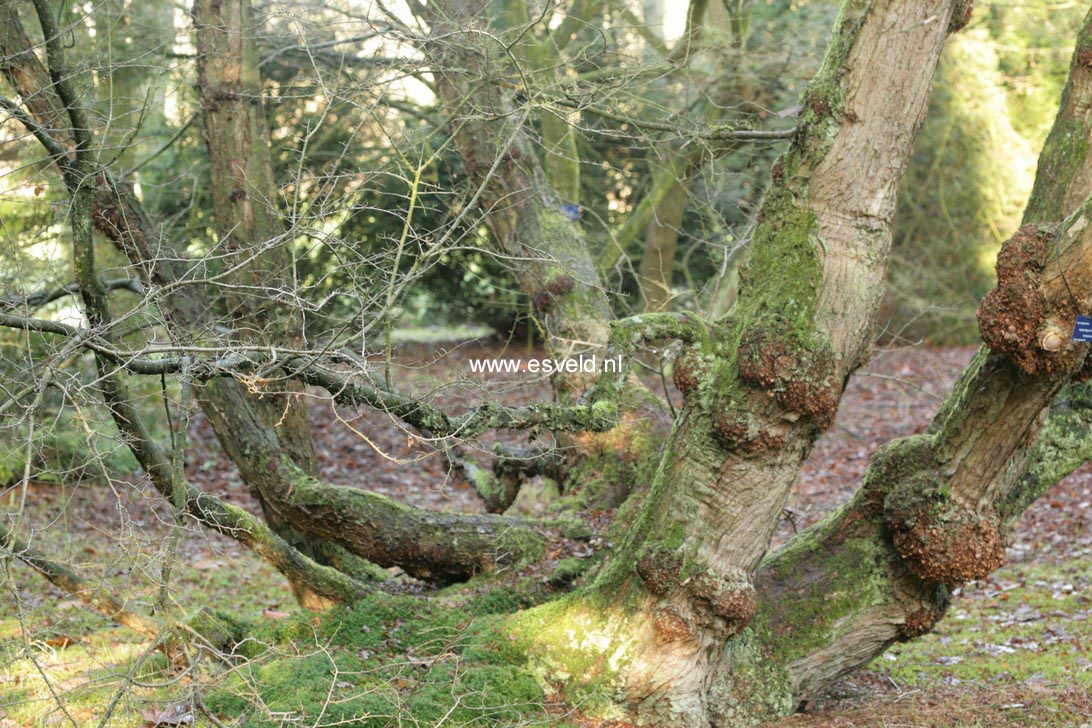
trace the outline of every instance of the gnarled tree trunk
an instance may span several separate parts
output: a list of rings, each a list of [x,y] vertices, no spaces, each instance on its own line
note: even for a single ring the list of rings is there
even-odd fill
[[[1092,289],[1084,283],[1090,274],[1087,189],[1067,185],[1085,174],[1082,155],[1058,157],[1058,143],[1086,145],[1088,69],[1077,52],[1063,108],[1046,152],[1026,226],[1013,237],[999,260],[1000,287],[984,303],[980,318],[986,343],[927,435],[891,444],[876,458],[862,492],[830,519],[764,560],[779,510],[816,436],[832,421],[846,379],[867,353],[885,271],[895,191],[927,99],[930,76],[949,28],[965,19],[966,8],[952,4],[927,8],[898,0],[847,0],[822,70],[806,91],[803,123],[791,150],[775,167],[775,182],[760,212],[738,302],[727,318],[698,333],[676,363],[676,380],[687,401],[639,520],[588,594],[529,612],[512,628],[547,674],[562,673],[575,662],[596,666],[608,691],[627,713],[654,723],[736,725],[783,713],[843,672],[871,659],[894,641],[922,634],[941,616],[949,586],[987,574],[1002,563],[1001,505],[1018,485],[1045,408],[1081,365],[1086,347],[1065,342],[1076,314],[1088,312]],[[1044,268],[1046,251],[1060,245],[1060,265]],[[1079,299],[1066,298],[1059,266]]]

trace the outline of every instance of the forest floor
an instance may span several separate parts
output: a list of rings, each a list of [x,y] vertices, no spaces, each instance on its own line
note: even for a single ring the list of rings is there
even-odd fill
[[[1092,726],[1092,467],[1086,466],[1053,489],[1028,511],[1011,537],[1007,565],[987,579],[964,586],[934,634],[893,648],[869,667],[851,673],[803,713],[775,724],[790,726]],[[0,728],[34,725],[207,725],[191,707],[193,675],[165,676],[142,658],[147,642],[91,613],[16,562],[0,562]],[[871,455],[887,440],[922,431],[974,350],[909,348],[877,352],[849,384],[835,427],[817,444],[794,490],[776,537],[781,542],[844,500],[857,488]],[[149,610],[159,594],[155,583],[172,546],[170,509],[138,478],[105,483],[30,483],[22,516],[35,530],[35,545],[86,570],[129,598],[130,608]],[[483,510],[472,489],[447,473],[443,461],[420,440],[379,413],[347,411],[316,399],[311,411],[323,476],[337,483],[366,487],[415,505],[461,511]],[[293,621],[294,601],[278,575],[228,539],[186,527],[176,547],[179,560],[171,578],[171,603],[184,614],[200,606],[217,607],[258,622]],[[406,346],[400,355],[399,381],[422,390],[455,377],[459,384],[433,392],[438,403],[449,407],[489,393],[509,401],[529,401],[549,391],[544,381],[527,385],[527,375],[476,377],[469,374],[468,358],[528,354],[523,347],[506,352],[472,343],[456,347]],[[234,471],[224,461],[207,426],[198,415],[191,423],[192,447],[187,465],[193,483],[251,510],[255,507]],[[2,505],[10,511],[24,495],[12,491]],[[284,725],[312,725],[285,718]]]

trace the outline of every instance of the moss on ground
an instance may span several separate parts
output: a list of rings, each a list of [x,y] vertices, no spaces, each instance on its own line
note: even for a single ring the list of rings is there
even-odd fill
[[[561,697],[590,713],[610,702],[607,687],[626,651],[605,657],[594,640],[624,628],[625,614],[612,618],[582,610],[573,598],[564,598],[528,612],[529,601],[519,588],[491,588],[483,580],[466,593],[451,588],[439,599],[378,593],[357,604],[321,616],[299,611],[279,619],[261,619],[241,651],[250,662],[230,669],[207,663],[195,674],[211,710],[244,726],[286,725],[299,720],[311,725],[383,726],[405,724],[428,725],[557,725],[556,716],[548,711],[555,687],[544,683],[547,673],[579,675]],[[1092,560],[1084,557],[1063,565],[1018,564],[1004,568],[987,581],[968,588],[931,635],[895,647],[871,667],[909,692],[962,684],[982,688],[1024,684],[1092,691],[1092,680],[1081,650],[1092,638],[1089,599]],[[16,615],[0,617],[0,708],[19,724],[40,725],[59,714],[30,657],[47,672],[77,723],[96,721],[146,647],[145,641],[74,605],[56,609],[57,595],[50,595],[23,613],[32,638],[26,642]],[[141,710],[186,699],[188,689],[172,679],[166,661],[156,654],[134,674],[145,687],[129,686],[111,725],[132,725]],[[868,597],[868,589],[849,589],[855,573],[847,550],[844,590],[804,597],[799,605],[822,630],[837,630],[835,614],[841,601]],[[551,652],[552,665],[525,661],[533,640],[568,644],[571,649]],[[587,622],[595,616],[597,629],[581,624],[582,643],[572,641],[574,622]],[[205,591],[193,579],[184,578],[187,599]],[[230,569],[217,569],[211,593],[229,594],[219,578]],[[777,659],[791,658],[802,636],[798,633]],[[777,676],[756,674],[754,679],[768,682]],[[754,629],[762,629],[766,616],[759,614]],[[802,567],[787,558],[783,568]],[[71,646],[61,646],[65,637],[77,639]],[[226,597],[210,603],[226,608]]]
[[[306,725],[449,725],[559,725],[552,701],[562,699],[586,713],[601,713],[611,704],[610,681],[625,659],[626,609],[611,612],[569,596],[533,610],[527,609],[551,594],[541,579],[498,586],[495,577],[483,576],[425,599],[413,595],[377,593],[356,605],[321,616],[290,610],[291,599],[279,575],[250,556],[222,556],[181,564],[172,581],[176,598],[188,614],[200,606],[222,611],[256,625],[237,653],[239,661],[229,666],[207,660],[181,681],[160,654],[137,665],[148,643],[57,593],[20,563],[11,564],[10,573],[22,596],[22,625],[0,570],[0,590],[9,596],[0,604],[0,710],[18,725],[50,725],[63,717],[38,671],[43,671],[78,725],[97,724],[109,702],[124,688],[110,727],[141,723],[141,712],[191,700],[195,689],[219,718],[239,726]],[[895,647],[869,669],[895,681],[905,691],[948,696],[956,685],[1005,692],[1023,685],[1041,685],[1046,699],[1063,689],[1092,695],[1092,676],[1082,650],[1092,639],[1089,614],[1092,562],[1087,555],[1062,565],[1020,564],[1006,567],[957,598],[935,633]],[[780,643],[777,660],[789,658],[809,639],[819,639],[839,628],[838,614],[870,596],[871,585],[859,581],[873,555],[850,545],[836,553],[836,582],[794,601],[794,618],[814,627]],[[148,613],[156,591],[133,580],[131,563],[147,568],[156,543],[148,541],[149,553],[128,552],[101,577],[138,611]],[[95,534],[70,543],[54,530],[42,530],[38,546],[83,565],[110,548]],[[780,674],[771,655],[741,668],[740,685],[763,686],[776,701]],[[1006,709],[1014,725],[1033,722],[1026,708]],[[778,568],[803,570],[809,565],[787,553]],[[563,673],[579,676],[563,690],[548,679]],[[549,659],[535,656],[534,644],[551,644]],[[754,629],[761,629],[771,615],[758,615]],[[42,492],[32,505],[49,509]],[[195,726],[212,725],[198,714]],[[1059,717],[1073,706],[1058,704]],[[602,644],[618,647],[605,656]]]
[[[228,716],[246,715],[245,725],[282,725],[285,721],[358,726],[384,726],[406,721],[421,725],[552,724],[546,710],[546,696],[535,676],[524,667],[523,653],[499,626],[503,616],[526,605],[519,594],[504,588],[444,599],[377,593],[352,606],[337,609],[319,618],[304,613],[268,625],[253,636],[255,644],[264,645],[264,653],[243,669],[237,671],[207,699],[209,707]]]

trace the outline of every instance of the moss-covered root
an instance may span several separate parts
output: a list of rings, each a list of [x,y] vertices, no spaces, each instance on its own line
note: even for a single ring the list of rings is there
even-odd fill
[[[252,625],[224,611],[200,608],[173,626],[165,641],[169,648],[168,655],[174,659],[185,652],[194,650],[207,652],[220,659],[229,659],[234,656],[251,631]]]
[[[691,616],[663,608],[663,604],[634,587],[625,599],[607,601],[583,591],[514,615],[504,623],[510,644],[526,659],[527,666],[547,690],[558,694],[570,705],[579,706],[580,712],[597,718],[635,721],[643,725],[684,726],[708,726],[716,716],[708,691],[710,675],[724,642],[713,644],[710,631],[692,632],[687,625]],[[763,711],[747,706],[752,696],[741,694],[730,698],[739,704],[739,711],[757,715]],[[685,635],[670,633],[671,625],[677,626]],[[686,602],[675,602],[678,609],[687,609]]]
[[[764,561],[755,577],[751,623],[733,636],[713,643],[714,629],[694,630],[699,592],[712,602],[707,574],[686,575],[686,565],[674,564],[654,572],[650,563],[638,567],[643,584],[656,584],[652,597],[634,580],[619,586],[611,600],[584,590],[511,616],[503,625],[509,641],[542,685],[589,715],[663,725],[749,726],[780,717],[846,672],[870,661],[896,641],[910,639],[929,631],[946,609],[949,594],[944,585],[923,581],[907,570],[874,503],[863,490],[853,501]],[[688,599],[661,596],[693,588]]]

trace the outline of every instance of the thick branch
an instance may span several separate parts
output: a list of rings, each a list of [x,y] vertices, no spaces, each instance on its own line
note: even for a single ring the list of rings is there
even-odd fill
[[[1068,386],[1056,397],[1047,420],[1041,429],[1029,456],[1025,472],[1001,498],[997,504],[997,511],[1003,523],[1012,523],[1036,500],[1069,474],[1092,460],[1092,387],[1086,382]]]
[[[302,531],[333,541],[381,566],[398,566],[414,577],[444,583],[465,580],[478,573],[487,573],[533,561],[542,556],[544,540],[525,523],[502,516],[450,514],[411,507],[370,491],[331,485],[297,472],[291,494],[275,503],[279,511]]]
[[[241,412],[236,415],[236,430],[224,446],[248,482],[254,483],[277,514],[298,530],[328,539],[382,566],[398,565],[414,576],[442,581],[462,580],[476,573],[537,558],[542,548],[542,538],[521,521],[494,516],[473,516],[437,513],[407,506],[367,491],[330,485],[302,473],[283,457],[270,433],[245,419],[247,413]],[[691,316],[670,314],[636,316],[616,323],[612,340],[619,352],[628,353],[639,341],[671,337],[690,339],[700,335],[702,324]],[[601,376],[589,397],[608,392],[626,382],[623,373]],[[610,409],[602,400],[589,407],[594,417]]]
[[[290,581],[331,602],[346,602],[358,599],[367,592],[363,586],[335,569],[317,564],[275,533],[263,522],[240,508],[225,503],[182,480],[181,485],[186,511],[204,525],[232,538],[252,550],[288,577]],[[157,444],[125,389],[118,374],[103,366],[100,359],[100,378],[103,395],[118,427],[126,436],[130,448],[160,494],[167,499],[173,499],[181,474],[176,472],[167,453]]]
[[[226,451],[239,468],[244,479],[255,486],[276,517],[302,533],[326,539],[382,566],[400,566],[412,576],[446,582],[468,578],[476,573],[532,559],[541,552],[542,538],[521,522],[496,516],[473,516],[441,513],[415,508],[365,490],[331,485],[303,473],[281,450],[274,435],[256,420],[256,413],[242,411],[232,420],[236,429],[231,438],[222,440]],[[217,406],[232,406],[219,397]]]

